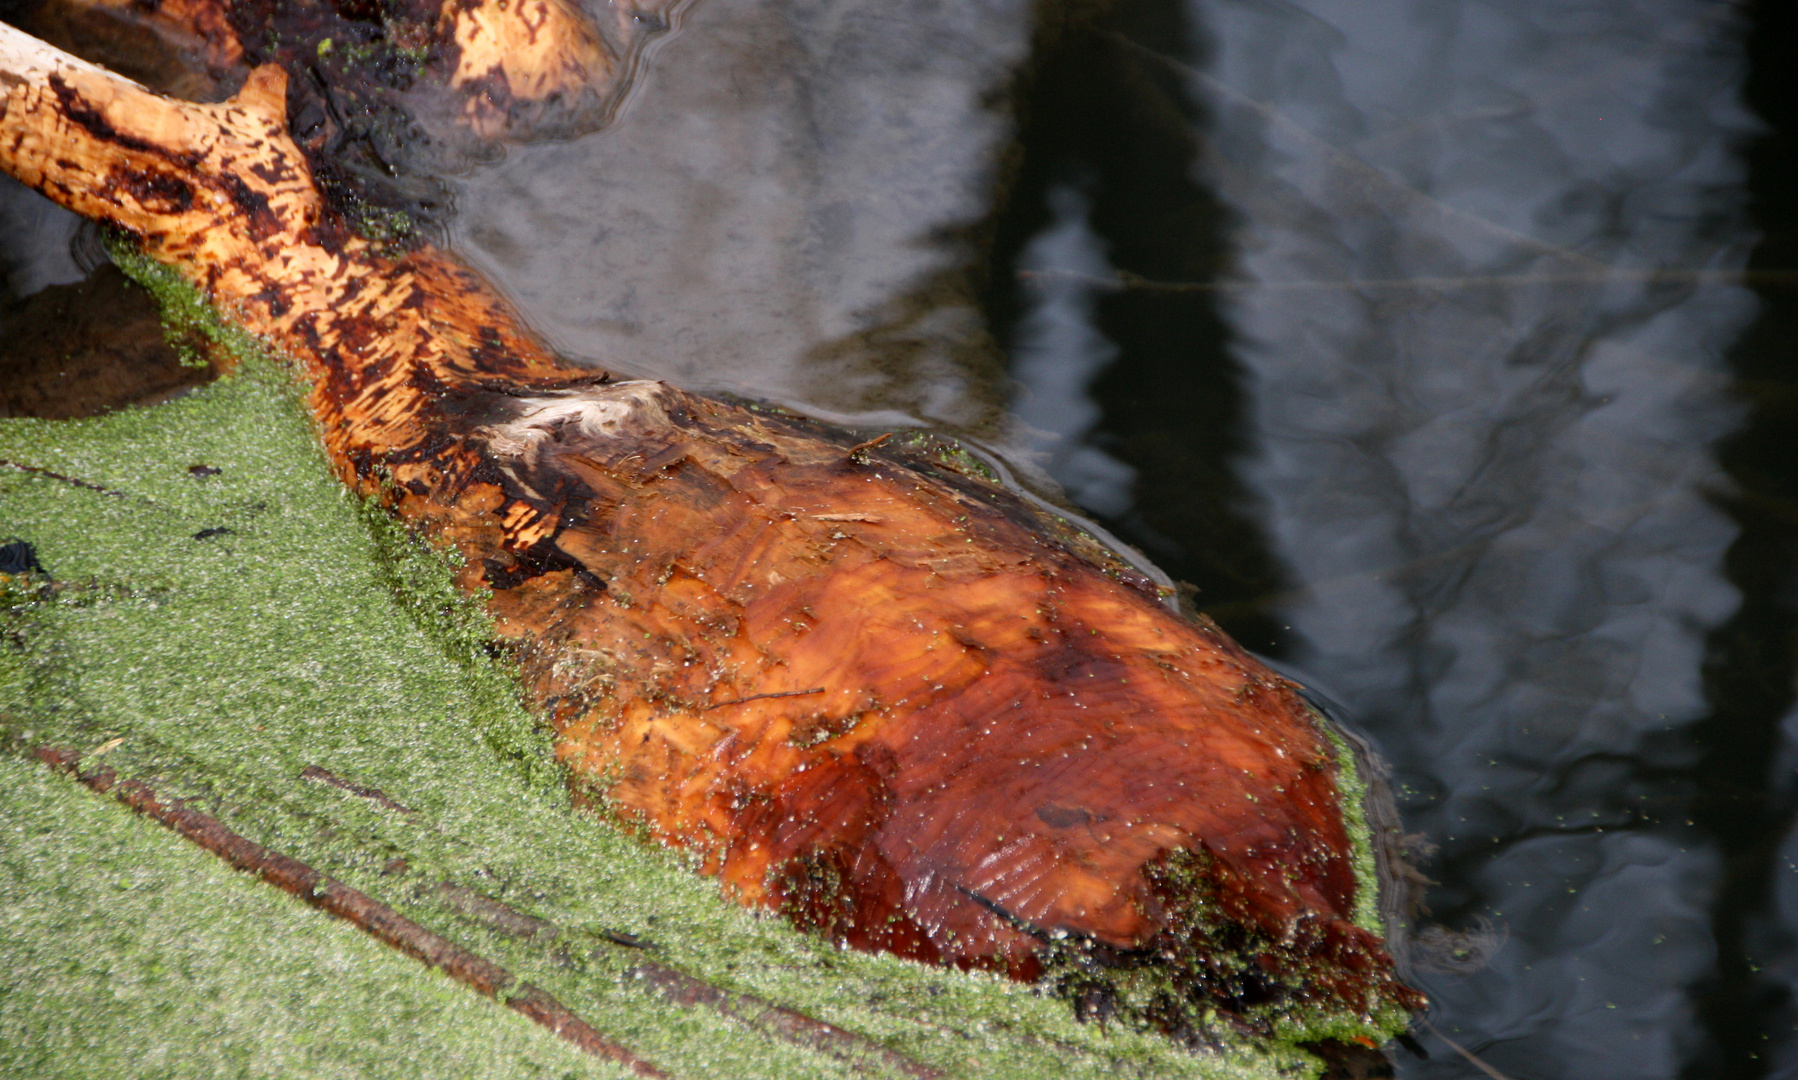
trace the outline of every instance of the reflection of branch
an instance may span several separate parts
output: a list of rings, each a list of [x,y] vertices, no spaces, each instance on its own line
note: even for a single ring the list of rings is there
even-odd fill
[[[1334,167],[1385,192],[1387,196],[1439,216],[1469,224],[1496,237],[1597,270],[1605,269],[1605,263],[1584,254],[1518,231],[1440,201],[1395,176],[1348,153],[1297,124],[1274,107],[1247,96],[1202,71],[1142,45],[1121,34],[1112,33],[1114,40],[1191,78],[1222,99],[1255,113],[1276,129],[1311,148]]]
[[[1407,576],[1450,563],[1467,555],[1481,552],[1490,542],[1490,538],[1480,538],[1395,565],[1363,570],[1309,583],[1298,587],[1243,600],[1197,608],[1200,613],[1215,620],[1222,621],[1249,614],[1261,615],[1283,607],[1318,601],[1328,595],[1356,585],[1370,583],[1391,584]]]
[[[1791,287],[1798,284],[1798,270],[1735,271],[1695,269],[1651,269],[1635,270],[1603,268],[1591,271],[1497,275],[1446,276],[1297,281],[1269,281],[1234,279],[1199,282],[1164,282],[1151,280],[1123,270],[1110,277],[1060,269],[1018,272],[1018,278],[1027,281],[1071,281],[1110,291],[1169,293],[1306,292],[1397,290],[1450,290],[1538,285],[1598,285],[1619,282],[1654,284],[1691,284],[1710,287],[1728,285]]]
[[[1280,608],[1321,601],[1330,595],[1355,586],[1369,584],[1397,585],[1405,578],[1451,564],[1465,557],[1479,557],[1497,537],[1489,536],[1474,539],[1399,563],[1356,571],[1310,582],[1293,588],[1248,599],[1197,608],[1200,613],[1212,619],[1223,621],[1246,615],[1262,615]],[[1655,496],[1589,519],[1584,523],[1596,529],[1619,533],[1641,522],[1660,499]],[[1756,499],[1751,494],[1735,496],[1740,500],[1754,502],[1765,512],[1788,521],[1798,521],[1798,501],[1764,498]],[[1561,538],[1555,537],[1548,546],[1558,544]]]

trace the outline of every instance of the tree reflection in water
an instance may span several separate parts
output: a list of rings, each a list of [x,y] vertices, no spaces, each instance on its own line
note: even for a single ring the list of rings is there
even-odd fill
[[[1133,450],[1151,441],[1132,421],[1157,378],[1200,366],[1247,391],[1236,468],[1285,581],[1255,594],[1215,576],[1198,599],[1244,639],[1271,646],[1375,735],[1396,768],[1409,825],[1438,845],[1429,904],[1445,924],[1503,933],[1485,966],[1470,971],[1419,949],[1418,977],[1437,998],[1436,1025],[1514,1076],[1774,1075],[1798,1061],[1767,1057],[1789,1028],[1790,933],[1765,905],[1794,896],[1791,860],[1773,857],[1791,755],[1772,761],[1780,716],[1791,704],[1789,589],[1791,522],[1771,523],[1760,488],[1783,495],[1791,460],[1765,431],[1778,411],[1745,409],[1731,361],[1788,386],[1791,368],[1764,327],[1782,317],[1782,265],[1764,256],[1753,269],[1747,146],[1760,127],[1743,103],[1747,20],[1735,10],[1682,0],[1638,4],[1380,5],[1195,1],[1184,40],[1144,19],[1111,40],[1151,78],[1180,79],[1198,136],[1191,168],[1224,206],[1210,211],[1231,253],[1216,272],[1176,281],[1112,248],[1111,297],[1099,306],[1095,332],[1128,342],[1135,309],[1152,296],[1208,305],[1224,323],[1229,357],[1220,364],[1196,314],[1188,347],[1129,348],[1092,386],[1103,415],[1091,439],[1141,474],[1130,511],[1095,505],[1121,534],[1155,551],[1179,577],[1201,567],[1197,535],[1170,522],[1181,487]],[[1119,214],[1106,148],[1091,139],[1044,172],[1092,170],[1093,221]],[[1432,1059],[1405,1064],[1412,1076],[1465,1076],[1468,1064],[1437,1041]],[[1062,275],[1102,285],[1108,271],[1069,262]],[[1178,207],[1150,206],[1136,217],[1179,221]]]

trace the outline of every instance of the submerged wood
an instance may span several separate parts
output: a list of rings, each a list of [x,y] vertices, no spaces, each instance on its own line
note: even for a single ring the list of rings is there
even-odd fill
[[[25,0],[26,28],[50,34],[64,47],[97,49],[99,61],[142,59],[150,37],[202,70],[212,86],[235,87],[250,68],[268,61],[311,76],[292,87],[300,96],[321,95],[308,127],[338,130],[303,132],[311,144],[344,137],[342,128],[409,127],[421,120],[434,139],[450,141],[461,153],[487,139],[572,134],[602,124],[630,78],[638,54],[647,41],[667,29],[682,0],[623,0],[607,5],[612,17],[603,29],[574,0],[341,0],[329,4],[302,0]],[[390,145],[397,132],[377,132],[374,137]],[[448,128],[460,126],[471,139],[458,139]],[[193,78],[178,77],[183,87],[193,87]]]
[[[1362,898],[1338,748],[1298,692],[1212,627],[1173,615],[1153,583],[982,475],[974,461],[927,437],[868,440],[793,417],[564,364],[527,332],[475,274],[433,248],[395,255],[354,235],[329,212],[285,126],[284,75],[259,67],[234,100],[213,106],[169,101],[0,26],[0,167],[69,208],[118,228],[299,369],[331,464],[345,482],[461,553],[465,588],[490,591],[489,608],[583,793],[652,838],[691,851],[744,904],[780,910],[846,944],[1050,982],[1098,1013],[1119,1007],[1194,1039],[1213,1008],[1263,1031],[1277,1010],[1301,1006],[1363,1016],[1419,1007],[1422,998],[1399,981],[1378,936],[1353,920]],[[1118,972],[1155,977],[1148,996],[1121,993]]]

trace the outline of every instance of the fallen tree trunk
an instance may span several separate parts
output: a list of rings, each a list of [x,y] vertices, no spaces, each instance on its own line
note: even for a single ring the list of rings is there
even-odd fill
[[[1398,1031],[1422,998],[1399,982],[1379,939],[1367,836],[1359,821],[1350,755],[1296,691],[1209,625],[1185,622],[1164,607],[1154,584],[982,475],[978,462],[929,437],[859,439],[783,413],[701,398],[659,383],[621,381],[558,361],[467,268],[431,248],[393,256],[353,234],[329,212],[285,126],[284,75],[257,68],[235,100],[211,106],[169,101],[0,26],[0,167],[73,210],[112,225],[302,372],[323,444],[340,478],[460,553],[464,586],[491,592],[489,607],[583,792],[651,837],[692,851],[743,903],[778,909],[846,944],[1049,982],[1092,1012],[1123,1012],[1200,1041],[1214,1012],[1258,1032],[1299,1029],[1373,1041]]]

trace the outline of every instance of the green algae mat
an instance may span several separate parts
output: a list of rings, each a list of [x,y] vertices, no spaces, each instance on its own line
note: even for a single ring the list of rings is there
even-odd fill
[[[1297,1049],[1225,1045],[1195,1054],[1146,1031],[1075,1021],[1067,1004],[1006,981],[846,951],[730,904],[673,853],[638,842],[595,815],[573,808],[545,736],[518,703],[509,675],[488,653],[479,610],[451,590],[444,564],[344,491],[329,474],[287,377],[257,363],[175,402],[82,421],[0,420],[0,537],[29,541],[43,573],[0,575],[0,1075],[17,1076],[581,1077],[627,1075],[492,1000],[249,874],[33,758],[34,747],[65,747],[218,819],[240,835],[302,861],[544,989],[612,1039],[676,1077],[785,1078],[891,1074],[894,1060],[786,1038],[743,1012],[675,1002],[640,976],[646,961],[803,1013],[951,1077],[1314,1076],[1319,1063]],[[510,923],[459,900],[477,894],[508,905]]]

